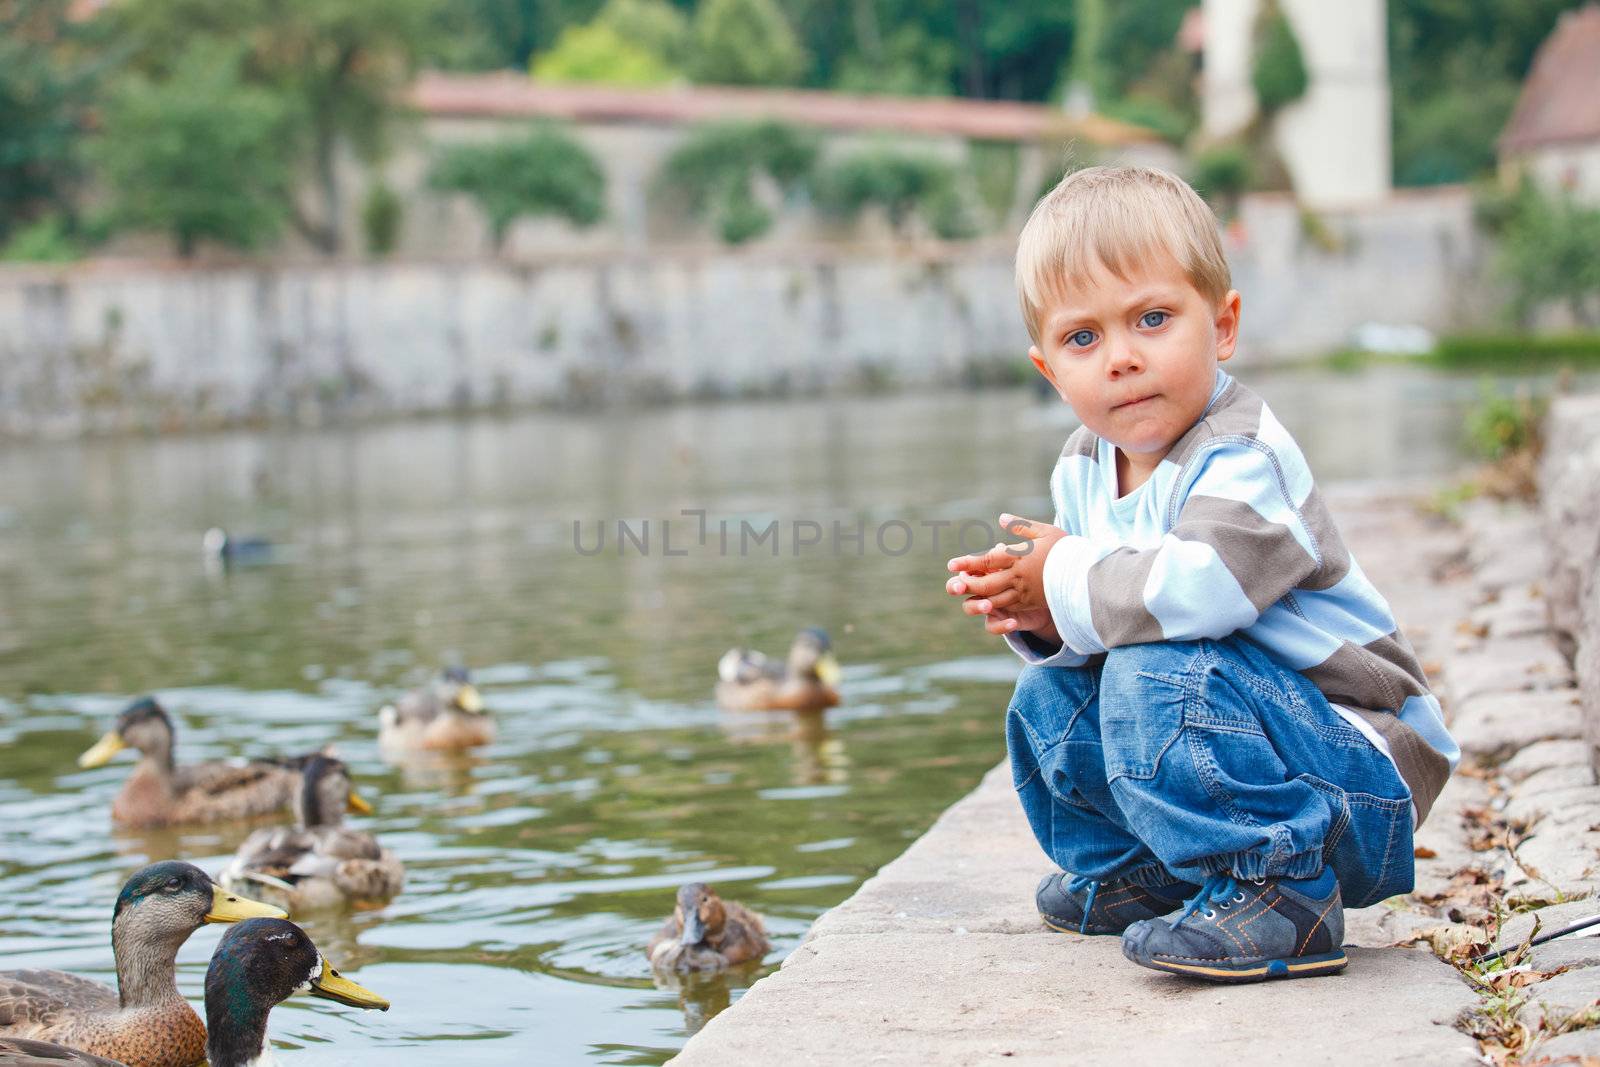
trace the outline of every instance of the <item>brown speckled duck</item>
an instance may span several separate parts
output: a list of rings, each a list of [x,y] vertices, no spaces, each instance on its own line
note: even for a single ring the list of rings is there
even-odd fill
[[[457,750],[490,744],[495,738],[495,725],[465,668],[457,666],[444,669],[428,688],[413,690],[380,710],[379,744],[383,749],[399,752],[421,750]]]
[[[759,916],[737,902],[725,902],[705,883],[692,883],[679,888],[674,911],[647,946],[646,954],[654,968],[673,971],[698,971],[715,970],[761,960],[771,947]]]
[[[337,973],[301,928],[284,919],[258,918],[242,922],[225,933],[211,959],[205,981],[205,1001],[208,1035],[205,1051],[208,1067],[255,1067],[276,1062],[269,1050],[266,1029],[271,1008],[297,992],[357,1007],[388,1011],[389,1001]]]
[[[112,819],[121,826],[141,828],[248,818],[289,809],[300,779],[297,759],[236,763],[213,761],[177,767],[173,755],[175,731],[167,712],[152,697],[143,697],[130,704],[119,716],[114,727],[78,759],[84,769],[102,766],[127,747],[140,751],[141,758],[113,803]]]
[[[791,645],[786,662],[782,664],[772,662],[760,652],[739,648],[731,649],[719,661],[716,694],[719,705],[732,710],[763,710],[818,711],[839,704],[838,684],[841,672],[826,632],[818,628],[808,628],[799,632]]]
[[[50,1042],[0,1037],[0,1067],[126,1067],[116,1061],[97,1056]]]
[[[170,860],[142,868],[125,883],[113,910],[112,943],[118,978],[117,989],[64,972],[48,970],[0,971],[0,1035],[55,1042],[135,1067],[192,1067],[205,1057],[206,1032],[202,1022],[177,989],[174,970],[177,950],[201,924],[283,915],[278,908],[229,894],[193,865]]]
[[[369,906],[383,903],[401,891],[405,868],[390,850],[382,848],[370,834],[341,825],[344,811],[371,815],[372,809],[353,789],[346,765],[340,760],[320,755],[309,758],[303,768],[303,785],[296,802],[297,827],[260,829],[247,838],[219,879],[225,887],[279,904],[292,912],[346,905]]]

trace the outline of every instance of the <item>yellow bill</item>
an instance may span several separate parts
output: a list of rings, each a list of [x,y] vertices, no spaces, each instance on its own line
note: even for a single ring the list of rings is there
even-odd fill
[[[323,957],[320,975],[311,980],[310,995],[357,1007],[388,1011],[391,1002],[362,986],[340,975]]]
[[[467,684],[459,688],[456,698],[456,705],[462,710],[471,714],[481,713],[485,708],[481,696],[475,686]]]
[[[278,907],[248,899],[228,892],[222,886],[214,885],[212,907],[203,920],[208,923],[230,923],[252,918],[287,918],[287,913]]]
[[[107,763],[118,753],[128,746],[118,732],[114,730],[107,733],[93,746],[78,757],[78,765],[85,769],[99,767]]]
[[[818,660],[816,666],[816,672],[819,679],[826,685],[833,687],[837,686],[842,676],[842,670],[835,656],[830,652],[822,655]]]
[[[347,800],[348,812],[364,815],[372,815],[374,810],[368,802],[352,789],[349,793]]]

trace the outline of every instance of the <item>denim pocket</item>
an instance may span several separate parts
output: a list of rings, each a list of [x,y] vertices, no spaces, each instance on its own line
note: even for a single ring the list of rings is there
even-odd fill
[[[1326,863],[1334,869],[1346,908],[1366,907],[1393,896],[1410,892],[1414,885],[1413,833],[1410,797],[1392,799],[1357,791],[1346,791],[1311,774],[1297,776],[1317,789],[1327,800],[1335,818],[1323,850]]]
[[[1140,672],[1138,676],[1142,683],[1137,694],[1118,694],[1119,700],[1102,695],[1100,707],[1102,736],[1108,780],[1124,777],[1136,780],[1149,780],[1155,777],[1163,757],[1177,740],[1184,724],[1184,710],[1189,698],[1185,679]]]

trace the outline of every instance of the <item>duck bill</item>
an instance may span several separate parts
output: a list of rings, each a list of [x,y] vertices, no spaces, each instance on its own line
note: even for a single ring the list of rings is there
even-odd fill
[[[86,769],[99,767],[110,761],[114,756],[128,746],[119,733],[114,730],[107,733],[93,746],[78,757],[78,766]]]
[[[309,992],[313,996],[361,1008],[387,1011],[391,1005],[389,1001],[364,987],[338,974],[324,957],[322,963],[320,975],[312,980]]]
[[[819,679],[827,686],[836,687],[840,682],[842,675],[842,670],[837,660],[832,653],[826,653],[818,659],[816,666],[816,672]]]
[[[680,944],[687,948],[698,944],[705,939],[705,927],[697,912],[691,912],[686,915],[680,940]]]
[[[251,918],[287,918],[287,913],[280,908],[230,893],[220,886],[214,884],[212,907],[204,917],[205,923],[232,923]]]
[[[350,813],[365,815],[373,814],[373,809],[370,803],[352,789],[349,793],[347,800],[347,808]]]
[[[461,710],[470,714],[481,714],[485,707],[480,694],[474,685],[467,684],[460,687],[455,702],[457,707]]]

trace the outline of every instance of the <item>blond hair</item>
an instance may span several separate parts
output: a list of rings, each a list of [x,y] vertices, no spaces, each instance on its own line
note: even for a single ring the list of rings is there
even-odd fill
[[[1025,323],[1035,343],[1040,343],[1043,307],[1069,280],[1085,278],[1100,267],[1125,280],[1137,262],[1170,254],[1198,292],[1219,306],[1231,287],[1230,271],[1222,251],[1214,213],[1188,184],[1172,174],[1150,168],[1095,166],[1071,172],[1037,203],[1020,236],[1016,259],[1016,280]]]

